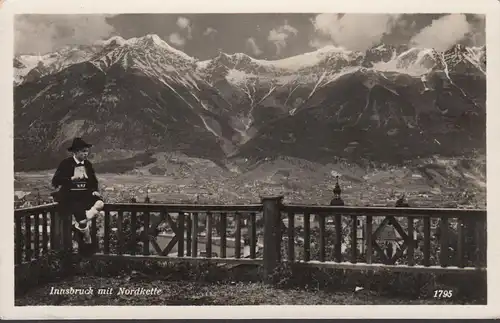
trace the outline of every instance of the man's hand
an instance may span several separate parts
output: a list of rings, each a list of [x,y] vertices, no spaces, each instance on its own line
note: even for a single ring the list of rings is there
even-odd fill
[[[94,196],[101,198],[102,197],[100,193],[97,191],[95,191],[91,194]]]

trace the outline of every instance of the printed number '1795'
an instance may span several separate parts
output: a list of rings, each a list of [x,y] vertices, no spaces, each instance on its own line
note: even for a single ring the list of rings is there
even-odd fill
[[[434,291],[434,298],[451,298],[453,295],[453,291],[451,290],[441,290],[439,289]]]

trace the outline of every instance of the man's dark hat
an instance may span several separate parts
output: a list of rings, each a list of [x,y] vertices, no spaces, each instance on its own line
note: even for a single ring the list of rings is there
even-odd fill
[[[86,148],[88,148],[92,147],[92,144],[86,143],[82,138],[76,137],[78,138],[74,138],[71,147],[68,148],[68,151],[73,152]]]

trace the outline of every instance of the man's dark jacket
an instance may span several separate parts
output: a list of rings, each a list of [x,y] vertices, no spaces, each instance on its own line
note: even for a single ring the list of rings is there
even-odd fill
[[[58,167],[53,177],[52,184],[55,188],[60,187],[57,196],[56,200],[66,200],[70,195],[73,184],[70,178],[74,175],[74,170],[77,165],[73,157],[70,157],[63,160]],[[91,194],[94,191],[98,191],[98,182],[92,165],[90,161],[86,160],[85,159],[84,164],[85,170],[88,178],[86,181],[87,192]]]

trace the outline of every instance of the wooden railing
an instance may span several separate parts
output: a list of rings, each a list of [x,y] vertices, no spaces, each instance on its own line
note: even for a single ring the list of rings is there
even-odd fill
[[[91,230],[93,241],[98,241],[98,251],[95,257],[107,258],[120,257],[134,260],[159,259],[174,261],[202,261],[243,264],[263,264],[265,277],[270,277],[281,262],[286,262],[306,266],[359,270],[374,270],[385,269],[394,271],[445,272],[465,273],[474,270],[486,270],[486,210],[365,207],[313,206],[307,205],[283,205],[281,197],[262,198],[262,204],[242,205],[125,204],[106,204],[105,216],[93,220]],[[57,203],[37,207],[15,210],[15,263],[19,264],[35,259],[50,249],[72,250],[71,219],[57,214]],[[394,255],[390,257],[380,244],[380,234],[386,226],[393,226],[400,244],[395,250]],[[235,223],[232,229],[228,230],[228,222]],[[304,223],[299,225],[301,216]]]
[[[163,259],[189,261],[214,261],[224,263],[260,263],[263,259],[258,257],[257,220],[262,217],[262,205],[222,205],[150,204],[133,203],[129,204],[106,204],[102,227],[102,251],[95,256],[100,257],[120,256],[130,259]],[[234,224],[234,238],[228,239],[228,222],[230,218]],[[242,241],[243,218],[247,220],[247,239]],[[97,228],[97,223],[95,219],[91,229],[93,239],[98,239]],[[249,255],[241,255],[245,245],[245,240],[248,240]],[[201,232],[200,227],[204,225],[206,229]],[[232,255],[228,257],[228,250],[232,250]],[[166,242],[162,247],[161,239]],[[219,236],[215,236],[217,232],[221,232]],[[136,249],[140,244],[140,250]]]
[[[62,240],[63,234],[68,231],[64,229],[64,223],[61,222],[62,218],[57,216],[57,203],[43,205],[15,210],[14,215],[15,244],[14,259],[15,265],[19,265],[23,263],[28,263],[39,259],[50,250],[60,248],[66,243]],[[66,234],[67,238],[70,236]]]
[[[363,207],[284,205],[281,209],[286,216],[288,224],[286,233],[288,261],[308,264],[312,266],[346,269],[375,269],[380,268],[398,271],[468,272],[472,270],[483,269],[486,265],[486,210],[383,207]],[[388,226],[393,226],[396,238],[400,243],[393,256],[389,257],[379,244],[380,234]],[[303,242],[301,259],[296,260],[296,231],[294,227],[297,214],[301,214],[304,222],[302,235]],[[311,219],[313,215],[317,217],[316,259],[311,259]],[[327,230],[326,219],[333,219],[334,230]],[[327,236],[333,237],[333,244],[327,244]],[[326,251],[328,247],[332,248],[329,259]],[[343,253],[342,246],[349,246]],[[343,231],[348,231],[347,238]],[[365,249],[361,253],[360,248]]]

